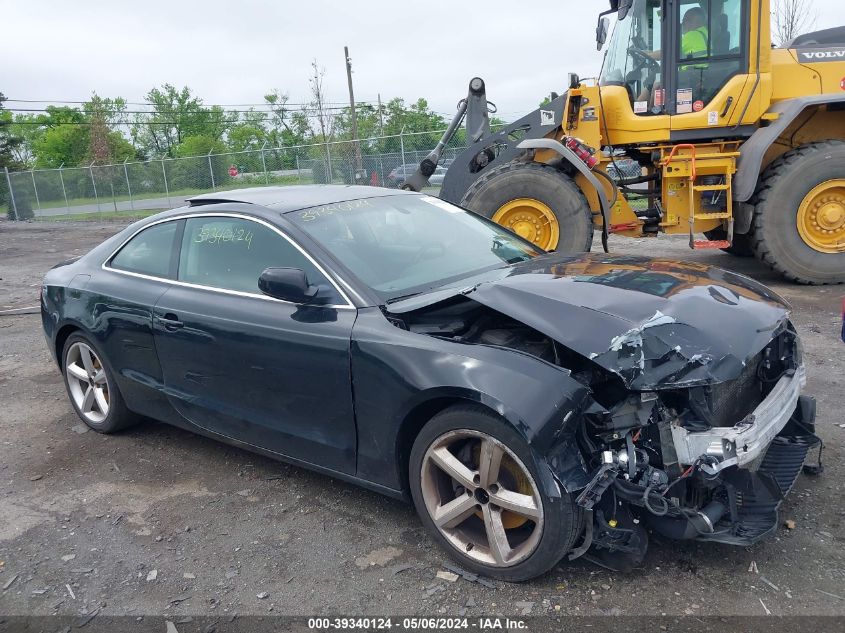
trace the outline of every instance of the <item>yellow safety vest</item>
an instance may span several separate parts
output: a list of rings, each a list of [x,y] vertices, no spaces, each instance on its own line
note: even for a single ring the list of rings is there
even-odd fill
[[[682,35],[681,49],[682,57],[684,59],[691,57],[700,57],[707,56],[708,52],[708,31],[707,27],[701,27],[690,31]]]

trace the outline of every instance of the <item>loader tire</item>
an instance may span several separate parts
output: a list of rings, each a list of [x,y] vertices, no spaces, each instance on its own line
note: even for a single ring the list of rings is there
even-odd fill
[[[493,169],[481,177],[471,186],[462,199],[462,206],[493,220],[545,250],[558,250],[564,252],[587,252],[591,248],[593,236],[593,223],[591,210],[584,194],[571,177],[551,166],[539,163],[512,162]]]
[[[845,251],[841,248],[845,240],[845,141],[829,140],[805,145],[784,154],[770,165],[761,175],[752,203],[754,207],[752,227],[754,253],[757,258],[788,279],[803,284],[839,284],[845,282]]]
[[[729,248],[719,249],[732,255],[740,257],[754,257],[753,244],[753,234],[750,230],[747,234],[734,234],[733,241]],[[727,231],[721,227],[704,233],[708,240],[723,240],[727,239]]]

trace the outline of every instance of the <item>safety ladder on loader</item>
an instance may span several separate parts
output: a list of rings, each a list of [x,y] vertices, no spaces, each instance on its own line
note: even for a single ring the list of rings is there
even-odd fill
[[[691,249],[724,249],[732,246],[734,225],[732,198],[731,194],[732,176],[735,170],[735,162],[738,152],[721,152],[696,156],[696,146],[691,144],[680,144],[674,146],[663,161],[664,177],[685,179],[688,187],[687,199],[688,203],[689,245]],[[717,220],[727,220],[727,234],[725,240],[694,240],[696,220]],[[700,207],[704,192],[724,192],[725,200],[725,210],[712,212],[696,211],[696,206]],[[716,184],[697,184],[696,181],[701,171],[707,171],[706,176],[715,176],[723,182]],[[668,166],[672,163],[676,164],[674,170],[681,172],[671,176],[673,168]],[[678,153],[680,149],[689,151],[684,154]],[[706,169],[700,170],[701,165]]]

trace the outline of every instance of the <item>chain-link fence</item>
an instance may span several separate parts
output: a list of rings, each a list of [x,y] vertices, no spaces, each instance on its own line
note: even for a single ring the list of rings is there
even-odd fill
[[[266,185],[288,185],[322,183],[353,184],[395,187],[415,170],[419,163],[439,141],[443,131],[409,133],[348,141],[280,147],[262,147],[247,151],[178,158],[155,159],[139,162],[54,169],[45,169],[0,173],[0,212],[12,219],[55,219],[62,216],[78,217],[147,212],[182,206],[186,197],[212,191]],[[463,134],[457,134],[443,153],[440,166],[430,179],[431,193],[437,193],[449,162],[464,149]]]

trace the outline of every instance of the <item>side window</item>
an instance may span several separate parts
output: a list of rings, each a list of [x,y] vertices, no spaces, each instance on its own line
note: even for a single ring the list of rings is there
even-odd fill
[[[711,100],[732,76],[742,71],[743,60],[742,41],[743,8],[746,3],[742,0],[681,0],[679,11],[678,91],[676,113],[681,114],[696,111]]]
[[[171,221],[152,226],[143,230],[126,243],[118,253],[111,259],[110,266],[116,269],[165,278],[170,276],[171,265],[174,255],[174,242],[179,221]]]
[[[321,287],[322,292],[337,293],[330,283],[304,255],[287,240],[266,226],[246,219],[225,217],[201,217],[187,219],[182,242],[178,279],[183,282],[224,289],[257,294],[262,294],[258,287],[258,278],[267,267],[290,267],[304,270],[309,283]]]

